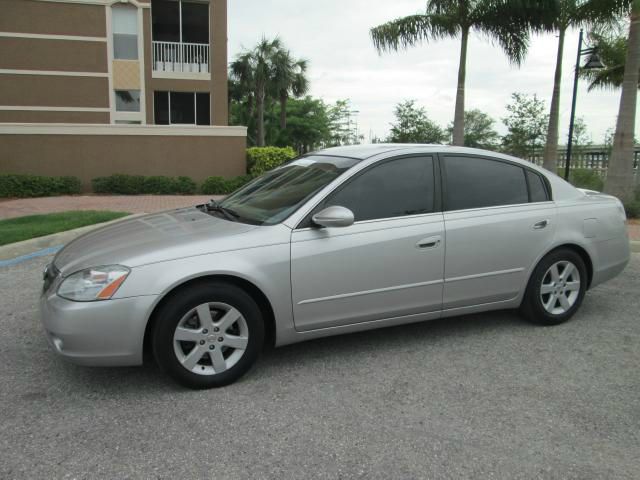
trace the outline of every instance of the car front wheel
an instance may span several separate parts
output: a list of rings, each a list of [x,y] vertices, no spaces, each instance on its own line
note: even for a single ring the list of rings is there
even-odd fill
[[[588,277],[586,266],[581,256],[572,250],[563,248],[554,251],[545,256],[536,267],[530,279],[521,307],[521,311],[525,318],[534,323],[545,325],[555,325],[569,320],[579,308],[586,292]]]
[[[160,367],[178,382],[190,388],[210,388],[228,385],[242,376],[256,360],[262,347],[264,338],[264,325],[261,312],[255,301],[243,290],[233,285],[214,282],[207,282],[183,289],[168,300],[159,311],[153,335],[153,349],[156,360]]]

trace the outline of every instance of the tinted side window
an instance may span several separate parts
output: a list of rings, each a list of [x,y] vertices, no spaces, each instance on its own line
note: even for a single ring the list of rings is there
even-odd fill
[[[375,166],[356,177],[331,196],[323,203],[323,207],[338,205],[346,207],[353,211],[356,221],[386,218],[434,212],[434,180],[433,159],[429,157],[410,157],[391,161]]]
[[[528,203],[528,193],[524,169],[518,166],[503,162],[480,158],[466,157],[445,157],[446,181],[446,192],[445,197],[447,210],[455,210],[514,204]]]
[[[541,176],[531,171],[527,170],[526,173],[529,186],[530,198],[530,202],[543,202],[549,200],[548,196],[543,180]]]

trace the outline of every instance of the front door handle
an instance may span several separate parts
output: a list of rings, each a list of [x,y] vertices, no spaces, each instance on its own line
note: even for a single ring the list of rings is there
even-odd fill
[[[538,222],[533,225],[533,229],[542,229],[546,228],[549,224],[549,221],[547,220],[543,220]]]
[[[432,236],[434,237],[429,237],[422,239],[416,243],[416,248],[423,250],[426,249],[436,248],[440,245],[441,241],[441,237],[439,236]]]

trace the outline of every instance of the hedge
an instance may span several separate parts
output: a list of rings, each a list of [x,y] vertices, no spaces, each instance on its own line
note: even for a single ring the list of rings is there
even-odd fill
[[[92,185],[94,193],[111,194],[135,195],[142,194],[194,194],[197,190],[197,184],[190,178],[184,176],[176,177],[115,174],[110,176],[94,178],[92,181]]]
[[[248,149],[247,150],[247,168],[251,175],[256,176],[260,175],[270,170],[279,166],[287,161],[292,159],[297,156],[296,152],[290,147],[281,148],[279,147],[253,147]]]
[[[598,191],[602,191],[604,187],[604,182],[601,176],[596,171],[587,169],[575,169],[570,171],[569,180],[575,187],[580,188]]]
[[[254,178],[246,174],[246,176],[240,176],[228,179],[218,176],[207,177],[201,187],[201,193],[205,194],[220,195],[229,194],[243,186]]]
[[[59,195],[69,195],[81,193],[81,182],[78,177],[68,176],[52,177],[31,175],[13,174],[0,174],[0,197],[5,198],[18,197],[22,198],[29,197],[39,197]]]
[[[634,189],[634,199],[624,203],[625,212],[628,218],[640,218],[640,184]]]

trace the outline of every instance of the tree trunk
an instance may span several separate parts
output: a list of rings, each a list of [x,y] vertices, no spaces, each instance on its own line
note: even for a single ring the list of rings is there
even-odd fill
[[[257,115],[257,137],[256,141],[259,148],[265,146],[265,127],[264,122],[265,100],[265,90],[264,86],[259,86],[256,93]]]
[[[551,103],[547,137],[543,158],[543,167],[553,173],[557,173],[558,141],[559,134],[560,94],[562,75],[562,68],[564,45],[566,30],[562,27],[559,32],[559,36],[556,65],[552,98]]]
[[[640,65],[640,1],[634,0],[630,21],[628,44],[619,110],[611,155],[609,161],[607,175],[604,188],[605,192],[616,196],[625,202],[633,199],[633,162],[635,119],[636,115],[638,82]]]
[[[248,95],[247,104],[247,125],[253,117],[254,115],[254,96],[251,94]]]
[[[452,140],[452,144],[456,146],[464,146],[464,120],[465,98],[466,61],[467,55],[467,50],[469,31],[468,29],[463,29],[461,36],[461,46],[457,88],[455,109]]]
[[[280,127],[282,130],[286,129],[287,121],[287,114],[286,110],[287,102],[287,94],[283,92],[280,96]]]

